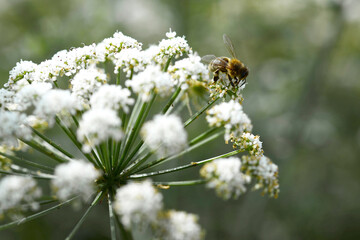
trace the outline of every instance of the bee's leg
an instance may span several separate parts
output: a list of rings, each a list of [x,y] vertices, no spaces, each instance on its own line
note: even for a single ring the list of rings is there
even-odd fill
[[[216,70],[214,73],[213,81],[216,82],[218,81],[219,77],[219,70]]]
[[[242,87],[246,82],[246,77],[241,84],[240,87]]]
[[[227,75],[231,85],[234,87],[235,87],[235,86],[230,75],[229,74]]]
[[[238,85],[240,81],[238,77],[235,77],[235,85]]]

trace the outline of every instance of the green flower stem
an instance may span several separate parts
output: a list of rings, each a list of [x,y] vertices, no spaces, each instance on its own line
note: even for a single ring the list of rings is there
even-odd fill
[[[193,139],[189,142],[189,146],[191,146],[197,143],[205,138],[206,138],[213,133],[220,129],[219,127],[214,127],[212,128],[211,128],[201,134]]]
[[[70,203],[78,197],[74,197],[66,201],[54,206],[50,208],[37,213],[23,218],[0,226],[0,230],[2,230],[15,226],[17,226],[24,223],[37,218],[48,214],[55,210],[57,210],[66,205]]]
[[[54,152],[48,148],[33,140],[27,141],[29,140],[21,139],[20,140],[29,146],[37,150],[45,155],[46,155],[56,161],[61,163],[68,162],[68,159],[61,156]]]
[[[186,127],[190,124],[196,119],[205,111],[215,103],[220,97],[217,97],[212,100],[205,106],[196,113],[191,116],[190,119],[189,119],[184,123],[184,127]]]
[[[167,61],[164,67],[163,71],[166,72],[167,72],[169,66],[173,57],[171,56]]]
[[[122,142],[117,144],[116,151],[114,157],[114,165],[116,169],[118,167],[120,158],[119,158],[121,150],[125,147],[124,146],[127,141],[130,129],[133,124],[134,120],[139,113],[140,109],[140,105],[143,104],[140,97],[138,97],[134,106],[131,112],[131,114],[129,120],[128,120],[126,125],[124,125],[125,133],[125,134],[122,141],[120,141]]]
[[[176,90],[172,96],[169,101],[166,105],[162,111],[163,114],[166,114],[176,99],[179,95],[181,91],[181,84]]]
[[[113,163],[113,144],[114,142],[112,138],[110,138],[109,140],[108,138],[106,149],[109,151],[107,152],[109,164],[110,168],[109,167],[110,171],[112,171]]]
[[[215,139],[221,135],[222,135],[224,131],[222,131],[209,137],[193,145],[179,153],[169,157],[159,159],[149,163],[133,172],[134,173],[140,172],[140,171],[151,168],[158,165],[169,161],[177,158],[184,155],[184,154],[188,153],[197,148]]]
[[[144,156],[145,157],[139,158],[134,162],[126,169],[121,173],[121,175],[126,176],[130,174],[131,174],[131,172],[146,161],[154,152],[152,151],[148,153]]]
[[[211,158],[196,162],[192,162],[189,164],[184,165],[169,169],[163,170],[147,173],[141,174],[137,174],[129,176],[129,179],[136,179],[143,178],[165,174],[178,171],[189,168],[201,165],[212,161],[217,159],[222,158],[229,157],[237,154],[243,151],[244,150],[234,150],[234,151],[224,154]]]
[[[82,152],[82,144],[77,140],[75,135],[66,127],[62,124],[61,120],[56,115],[55,120],[56,118],[56,122],[64,132],[70,139],[74,144],[83,154],[88,160],[96,166],[102,169],[105,169],[99,160],[99,159],[96,155],[92,149],[92,157],[90,154]]]
[[[35,179],[37,179],[50,180],[54,178],[55,177],[49,177],[52,175],[47,175],[45,176],[36,174],[36,175],[28,173],[21,173],[17,172],[9,171],[0,170],[0,173],[8,175],[14,175],[18,176],[29,177],[29,176]]]
[[[50,167],[36,163],[32,162],[33,161],[26,160],[21,157],[14,156],[4,153],[0,152],[0,156],[1,155],[15,162],[20,162],[26,165],[30,166],[35,167],[42,170],[51,171],[51,173],[54,169]]]
[[[206,181],[201,179],[197,179],[199,180],[194,180],[180,181],[162,182],[153,182],[154,185],[160,187],[177,186],[186,186],[197,185],[206,183]]]
[[[72,154],[71,154],[66,151],[43,134],[36,130],[37,129],[32,128],[32,131],[38,136],[50,145],[52,146],[59,151],[68,157],[72,159],[74,158]]]
[[[89,207],[81,218],[77,223],[73,229],[70,233],[66,238],[65,240],[69,240],[74,236],[76,232],[79,228],[86,218],[91,209],[98,203],[101,198],[103,194],[103,192],[99,192]]]
[[[115,219],[117,224],[119,228],[123,238],[121,239],[126,240],[133,240],[133,237],[131,232],[127,230],[121,222],[117,215],[115,213]]]
[[[51,179],[54,178],[54,175],[40,172],[41,171],[33,171],[26,168],[24,168],[14,164],[13,163],[10,167],[10,168],[13,172],[26,174],[30,174],[34,176],[37,176]]]
[[[116,81],[116,85],[120,85],[120,69],[119,69],[117,74]]]
[[[109,212],[110,224],[111,240],[116,240],[116,232],[115,225],[116,221],[113,210],[112,202],[110,194],[108,194],[108,198]]]
[[[152,92],[152,97],[150,101],[146,104],[143,105],[144,109],[142,108],[133,128],[131,129],[130,136],[120,159],[121,165],[120,163],[120,168],[117,169],[117,173],[118,173],[128,164],[131,159],[132,158],[126,158],[127,154],[131,147],[135,138],[139,132],[141,127],[145,120],[156,98],[156,94]]]

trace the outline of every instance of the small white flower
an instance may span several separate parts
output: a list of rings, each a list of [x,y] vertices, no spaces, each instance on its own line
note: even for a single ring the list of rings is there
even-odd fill
[[[197,215],[184,212],[180,211],[171,210],[166,213],[166,217],[161,224],[161,228],[164,228],[164,232],[161,235],[161,239],[168,240],[199,240],[203,239],[204,234],[201,228],[198,223],[198,217]]]
[[[52,89],[43,95],[40,100],[37,104],[34,113],[35,115],[48,121],[50,126],[53,125],[55,115],[59,114],[66,117],[70,115],[68,114],[74,115],[80,108],[79,104],[75,96],[71,95],[70,91],[57,89]]]
[[[80,99],[84,104],[88,104],[91,95],[101,86],[105,83],[107,82],[107,77],[103,70],[103,69],[96,68],[94,65],[93,67],[86,69],[81,69],[74,77],[71,81],[72,89],[72,93]]]
[[[171,33],[167,33],[168,39],[163,39],[159,44],[160,51],[158,56],[156,58],[157,62],[162,63],[168,59],[170,57],[179,58],[177,57],[183,56],[184,53],[192,53],[192,51],[190,47],[185,39],[185,37],[175,37],[174,33],[177,34],[174,32],[169,32]]]
[[[130,98],[131,92],[127,89],[122,88],[121,86],[111,85],[102,85],[92,96],[90,102],[92,108],[109,108],[115,110],[119,110],[120,108],[126,113],[130,112],[129,111],[129,105],[133,105],[134,103],[134,99]]]
[[[41,189],[37,185],[36,181],[30,177],[12,176],[7,176],[2,178],[0,182],[0,215],[5,211],[10,210],[14,208],[20,207],[19,204],[27,204],[22,206],[22,210],[33,209],[31,210],[36,210],[39,208],[39,204],[34,201],[41,196]]]
[[[79,123],[79,127],[77,131],[77,137],[79,141],[84,143],[83,151],[90,152],[91,148],[110,138],[117,140],[121,139],[123,135],[121,128],[121,121],[114,110],[108,109],[104,109],[94,108],[84,113],[80,122]]]
[[[3,109],[7,108],[13,101],[14,96],[14,92],[12,91],[7,90],[3,88],[1,88],[0,91],[0,108]]]
[[[156,115],[153,120],[146,122],[141,130],[141,134],[146,144],[151,150],[156,151],[158,155],[162,157],[177,153],[181,151],[187,147],[187,134],[184,128],[181,120],[178,116],[172,115]]]
[[[257,156],[261,156],[263,155],[262,142],[261,143],[260,138],[258,135],[254,135],[250,133],[244,133],[239,137],[235,137],[230,140],[234,142],[234,147],[236,147],[242,150],[248,151],[250,155]]]
[[[135,182],[129,183],[124,186],[119,188],[117,192],[114,204],[114,208],[117,214],[121,215],[121,220],[125,227],[129,228],[133,224],[137,225],[142,224],[150,223],[155,221],[158,213],[163,207],[162,199],[162,195],[154,188],[150,179],[142,182]]]
[[[95,191],[95,180],[101,175],[99,171],[90,163],[79,160],[74,160],[67,163],[61,164],[56,167],[54,173],[55,177],[52,181],[52,186],[55,191],[58,198],[63,201],[69,199],[70,197],[79,195],[85,202]]]
[[[41,97],[45,94],[51,89],[52,89],[52,85],[49,83],[34,82],[34,83],[25,86],[18,91],[15,97],[14,102],[18,105],[18,109],[21,110],[25,110],[31,106],[36,106],[37,102],[40,101]]]
[[[261,157],[258,164],[256,174],[262,178],[265,182],[269,182],[274,180],[278,177],[276,175],[278,171],[278,166],[270,161],[270,159],[265,156],[261,156]]]
[[[36,64],[31,61],[25,61],[21,60],[20,62],[16,63],[16,66],[10,71],[9,76],[10,74],[8,82],[3,86],[8,87],[12,87],[14,83],[20,80],[24,80],[26,81],[30,79],[29,73],[32,73],[37,68],[37,64]]]
[[[0,110],[0,143],[11,147],[16,147],[18,146],[18,142],[17,138],[23,138],[27,140],[31,138],[31,131],[28,126],[27,123],[26,115],[18,112],[11,111],[6,111]]]
[[[179,83],[183,83],[191,80],[198,81],[209,81],[209,72],[207,66],[205,66],[202,62],[201,64],[201,59],[198,55],[194,54],[189,54],[189,57],[175,62],[174,66],[169,67],[169,72],[171,72],[176,85]],[[188,87],[187,83],[186,85],[182,85],[182,88],[186,88]]]
[[[229,102],[224,102],[217,105],[213,107],[209,110],[208,109],[206,119],[210,126],[219,126],[224,125],[225,129],[225,141],[229,141],[231,137],[239,137],[244,132],[249,132],[252,130],[252,126],[251,122],[249,118],[243,111],[243,109],[240,103],[234,100],[230,100]]]
[[[125,83],[126,86],[131,88],[134,92],[140,95],[143,101],[149,101],[151,92],[153,89],[157,93],[162,97],[169,96],[173,90],[174,86],[173,82],[169,74],[162,71],[159,66],[149,65],[144,71],[134,76],[132,80],[127,80]]]
[[[142,44],[138,42],[134,39],[130,37],[126,36],[120,32],[116,32],[112,37],[104,39],[103,41],[96,46],[96,55],[98,60],[102,62],[103,62],[108,58],[112,58],[114,54],[119,52],[123,49],[131,48],[135,48],[141,50],[141,48]]]
[[[114,59],[113,61],[115,66],[115,70],[114,73],[116,74],[118,73],[120,68],[123,68],[123,71],[127,73],[126,77],[130,77],[132,71],[136,73],[137,72],[144,70],[145,66],[150,63],[149,59],[147,57],[143,52],[138,49],[134,48],[127,48],[129,49],[124,49],[114,55]]]
[[[241,172],[241,162],[239,158],[235,157],[231,157],[227,158],[218,159],[204,165],[200,171],[201,176],[208,181],[207,187],[215,189],[218,196],[224,199],[228,199],[232,197],[236,199],[243,193],[247,191],[246,190],[245,184],[250,183],[251,177]]]

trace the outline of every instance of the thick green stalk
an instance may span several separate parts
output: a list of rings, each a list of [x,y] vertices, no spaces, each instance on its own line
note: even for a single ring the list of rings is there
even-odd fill
[[[167,104],[166,105],[162,111],[163,114],[166,114],[176,99],[179,95],[181,91],[181,86],[179,86],[174,93]]]
[[[57,210],[66,205],[70,203],[78,197],[74,197],[64,202],[54,206],[50,208],[37,213],[23,218],[0,226],[0,230],[2,230],[15,226],[17,226],[24,223],[37,218],[48,214],[55,210]]]
[[[143,178],[165,174],[182,170],[193,167],[201,165],[215,160],[221,158],[229,157],[237,154],[243,151],[244,150],[234,150],[234,151],[224,154],[211,158],[196,162],[192,162],[189,164],[188,164],[181,166],[164,170],[156,171],[148,173],[141,174],[137,174],[129,176],[129,179],[134,179]]]
[[[108,200],[109,210],[110,226],[111,240],[116,240],[116,232],[115,225],[116,221],[113,210],[112,202],[110,194],[108,194]]]
[[[91,209],[97,204],[103,194],[103,192],[99,192],[98,194],[93,201],[89,207],[81,218],[70,233],[65,240],[69,240],[74,236],[76,232],[79,228],[86,218]]]

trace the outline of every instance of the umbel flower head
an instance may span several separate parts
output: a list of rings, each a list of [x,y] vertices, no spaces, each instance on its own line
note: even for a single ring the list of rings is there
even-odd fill
[[[172,30],[157,44],[143,50],[140,42],[119,32],[101,42],[68,50],[61,50],[52,57],[38,64],[21,60],[10,72],[9,80],[0,91],[0,215],[18,218],[0,226],[0,230],[17,225],[58,210],[63,206],[72,203],[88,209],[64,238],[71,239],[93,208],[100,204],[108,204],[111,240],[116,239],[120,233],[123,239],[131,239],[132,231],[152,233],[154,239],[179,240],[185,239],[198,240],[205,238],[205,231],[199,226],[199,215],[167,209],[163,202],[163,192],[170,187],[204,184],[223,199],[238,198],[250,188],[254,190],[260,189],[271,197],[277,197],[279,192],[278,167],[269,158],[264,156],[263,145],[258,135],[251,134],[252,124],[242,105],[242,93],[246,86],[232,85],[222,74],[217,82],[213,82],[207,66],[203,64],[197,53],[192,50],[184,36],[178,36]],[[207,159],[194,159],[191,152],[222,136],[229,150]],[[153,177],[193,168],[202,166],[200,173],[192,179],[179,179],[175,181],[153,181]],[[209,128],[203,131],[195,130],[190,134],[188,127],[196,122]],[[21,218],[23,210],[38,211],[27,217]],[[50,187],[41,189],[37,181],[46,181]],[[163,164],[172,161],[172,167]],[[33,155],[35,151],[43,156]],[[68,142],[63,143],[64,136]]]

